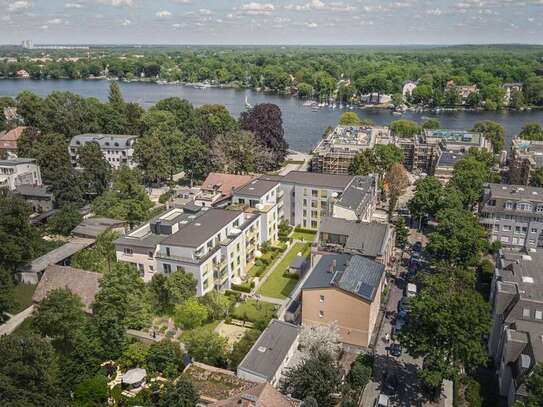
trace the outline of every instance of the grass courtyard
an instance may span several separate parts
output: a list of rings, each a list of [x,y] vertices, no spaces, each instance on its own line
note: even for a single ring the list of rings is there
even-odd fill
[[[261,320],[268,320],[273,318],[274,314],[277,309],[276,305],[261,301],[257,301],[252,299],[249,299],[244,302],[236,306],[231,314],[232,318],[246,321],[255,322]]]
[[[294,240],[299,240],[305,242],[312,242],[315,240],[316,236],[316,232],[302,231],[296,231],[296,230],[289,236]]]
[[[294,244],[286,255],[271,274],[258,291],[259,294],[269,297],[283,299],[287,298],[298,282],[298,278],[285,275],[286,272],[290,264],[297,254],[301,251],[305,256],[310,247],[310,243],[303,243],[299,242]]]
[[[36,288],[36,285],[20,283],[14,287],[14,299],[16,303],[9,311],[14,314],[18,313],[22,311],[32,304],[32,297],[34,292]]]

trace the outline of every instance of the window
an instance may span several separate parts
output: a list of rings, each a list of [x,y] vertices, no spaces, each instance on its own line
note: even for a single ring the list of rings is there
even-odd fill
[[[542,320],[543,318],[543,311],[539,310],[536,310],[535,313],[535,319],[538,320]]]
[[[149,259],[153,259],[154,255],[154,252],[153,251],[149,251],[148,253],[148,257]]]
[[[312,197],[318,197],[319,193],[318,192],[320,191],[316,190],[312,190],[311,193],[312,191]]]
[[[307,210],[304,209],[303,212],[303,216],[306,217],[307,217]]]
[[[324,311],[320,310],[319,313],[319,317],[322,318],[324,317]]]
[[[164,273],[169,274],[171,273],[171,265],[166,263],[163,264],[163,269]]]
[[[124,254],[129,256],[133,255],[133,249],[131,248],[124,248],[123,250]]]
[[[317,222],[316,220],[312,220],[311,223],[311,228],[316,229],[317,229],[318,225],[317,226]]]
[[[511,226],[509,225],[503,225],[502,228],[503,231],[511,231]]]
[[[178,265],[177,267],[176,265],[176,271],[184,271],[183,267]]]
[[[528,203],[520,203],[517,205],[517,209],[520,211],[531,211],[532,209],[532,205]]]
[[[240,204],[244,204],[245,203],[245,199],[243,198],[239,198],[238,201]]]
[[[307,206],[307,201],[308,203],[307,199],[304,199],[303,201],[303,205],[306,206]]]
[[[531,233],[537,233],[537,228],[531,228]]]
[[[170,248],[168,247],[165,248],[166,252],[166,256],[171,256]]]
[[[320,303],[324,303],[325,302],[325,298],[324,295],[320,295]]]
[[[149,270],[152,271],[154,271],[154,266],[150,265],[152,266],[149,266]]]
[[[508,209],[513,209],[513,202],[509,201],[508,200],[505,204],[505,208]]]
[[[536,208],[536,212],[541,213],[543,212],[543,205],[538,205]]]
[[[523,311],[523,317],[526,318],[530,318],[531,314],[531,313],[530,309],[524,308]]]
[[[509,243],[509,237],[503,236],[502,236],[500,240],[501,240],[501,242],[505,243]]]

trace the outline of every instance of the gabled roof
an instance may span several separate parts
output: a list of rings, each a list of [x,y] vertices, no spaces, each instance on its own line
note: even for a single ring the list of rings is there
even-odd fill
[[[322,256],[311,272],[303,286],[303,289],[331,288],[335,287],[368,301],[373,301],[376,294],[385,270],[384,265],[358,255],[353,256],[346,254],[332,254]]]
[[[121,220],[99,217],[91,218],[85,219],[72,231],[72,235],[77,236],[83,237],[96,238],[102,233],[113,228],[117,228],[125,226],[128,222]]]
[[[228,197],[232,195],[233,190],[241,187],[245,185],[253,179],[253,177],[248,175],[240,175],[221,173],[211,172],[206,178],[201,187],[202,190],[215,190],[221,193],[224,197]]]
[[[66,288],[81,298],[85,311],[90,313],[92,304],[95,296],[99,290],[99,281],[102,277],[102,274],[69,267],[55,265],[51,265],[46,268],[42,277],[37,286],[32,298],[33,302],[39,303],[48,296],[51,291],[55,289]]]
[[[299,333],[299,327],[293,324],[278,320],[272,320],[268,326],[262,333],[251,349],[247,354],[238,367],[238,372],[243,371],[261,377],[269,382],[274,377],[297,338]]]
[[[0,133],[0,148],[5,149],[13,149],[17,148],[17,142],[23,133],[26,128],[25,126],[20,126],[15,128],[4,133]]]

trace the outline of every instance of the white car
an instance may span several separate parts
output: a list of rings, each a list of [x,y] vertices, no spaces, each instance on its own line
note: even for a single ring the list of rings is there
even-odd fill
[[[375,407],[389,407],[389,397],[386,395],[382,394],[381,393],[376,401]]]

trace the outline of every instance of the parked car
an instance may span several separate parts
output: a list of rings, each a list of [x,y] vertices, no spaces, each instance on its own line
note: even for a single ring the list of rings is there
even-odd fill
[[[405,291],[404,295],[409,298],[414,297],[416,296],[417,292],[417,287],[416,285],[412,283],[408,283],[405,287]]]
[[[389,407],[389,398],[387,395],[381,394],[380,394],[375,404],[376,407]]]
[[[402,350],[400,344],[396,343],[393,343],[390,348],[390,352],[392,356],[396,357],[400,357],[402,353]]]

